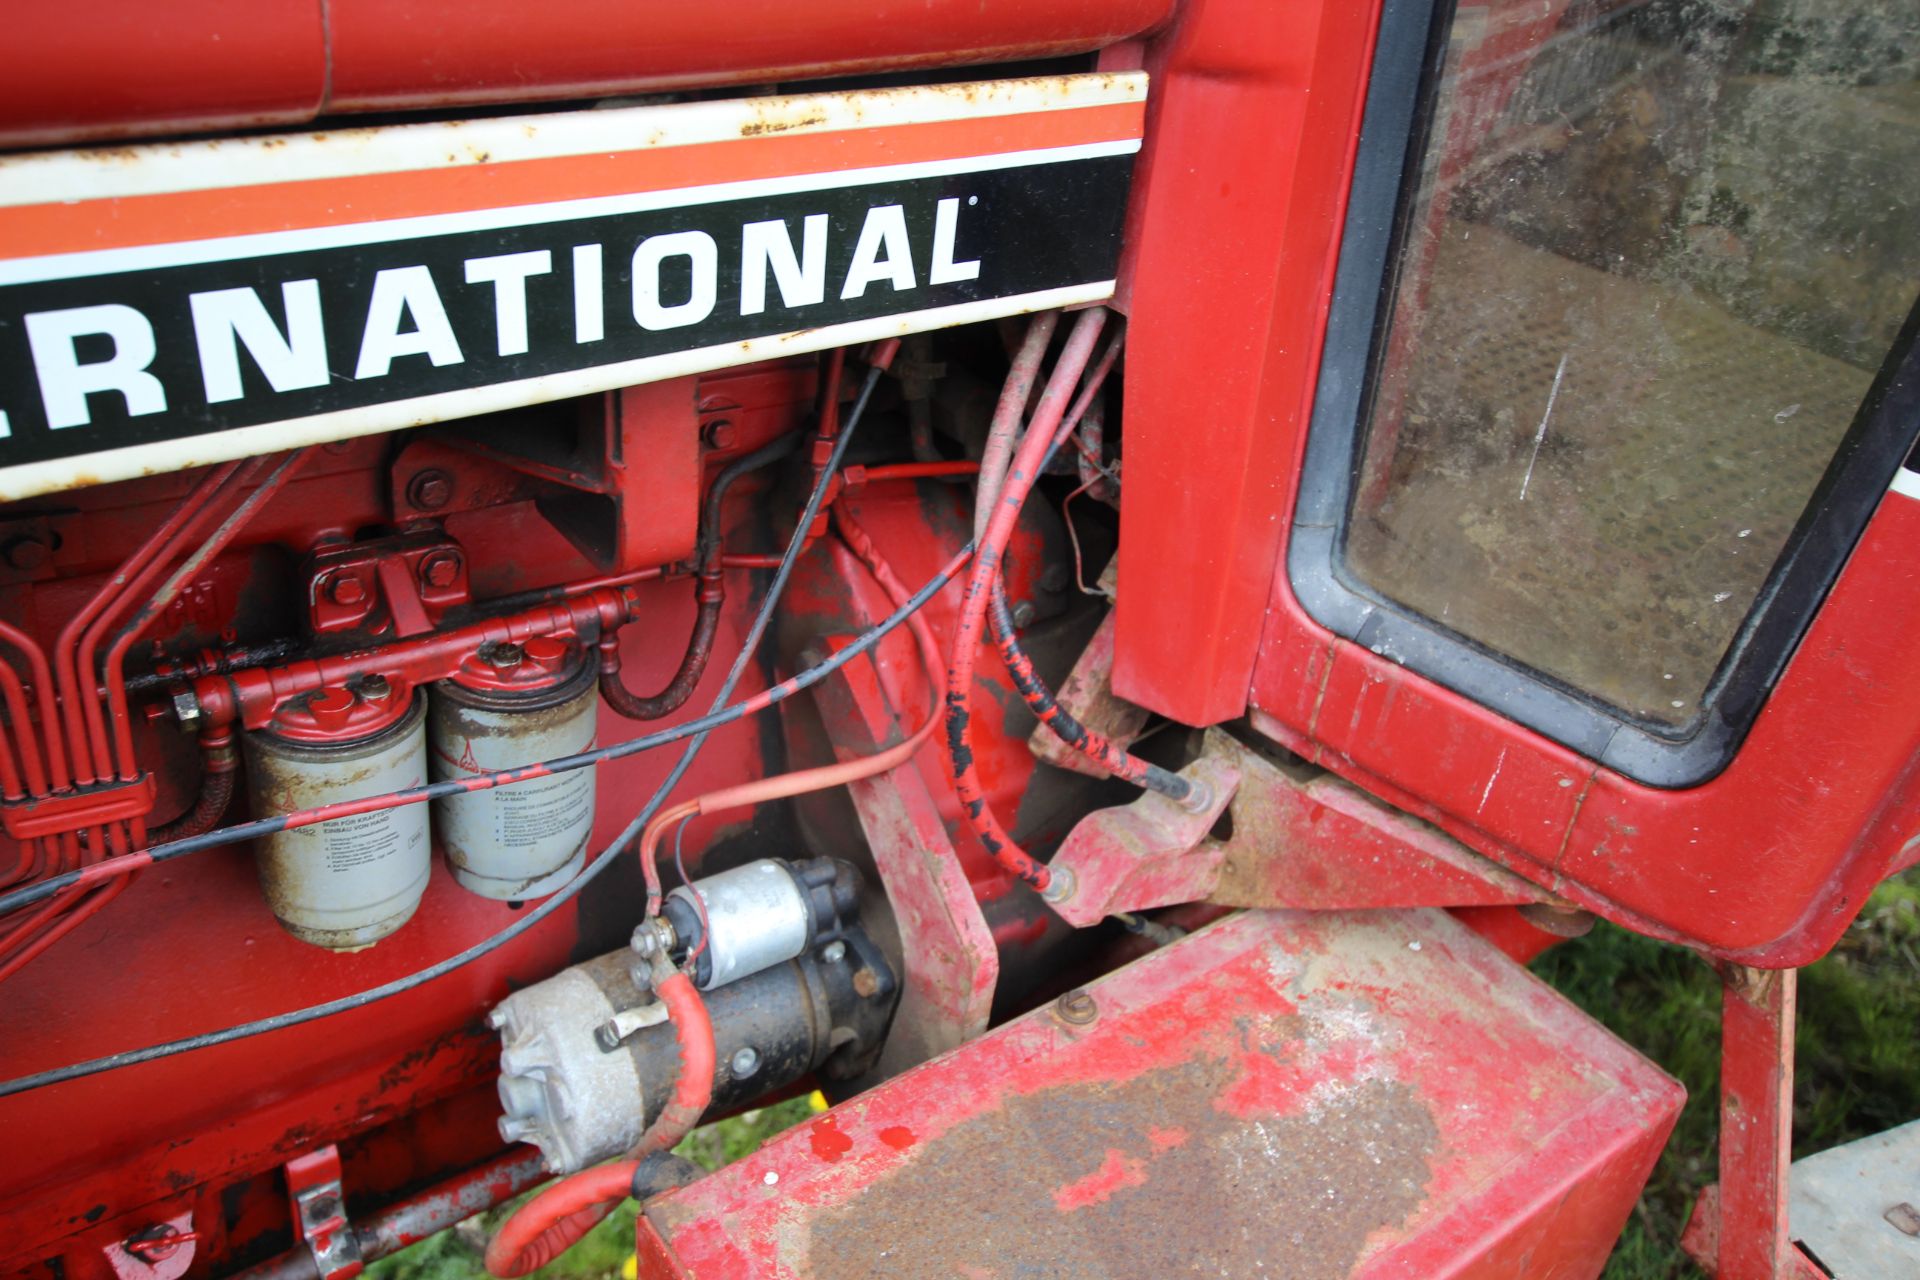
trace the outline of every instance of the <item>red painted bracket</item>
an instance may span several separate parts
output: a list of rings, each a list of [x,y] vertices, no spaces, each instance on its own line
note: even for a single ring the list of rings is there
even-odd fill
[[[1051,904],[1063,920],[1077,927],[1088,927],[1117,912],[1132,912],[1204,898],[1218,878],[1223,850],[1205,837],[1231,802],[1242,778],[1237,768],[1219,756],[1205,755],[1182,771],[1205,802],[1193,807],[1150,791],[1128,805],[1093,811],[1072,829],[1049,864],[1057,880],[1068,885],[1065,896]]]
[[[1728,966],[1723,973],[1720,1182],[1703,1190],[1682,1237],[1682,1249],[1718,1280],[1829,1280],[1826,1272],[1811,1261],[1790,1239],[1788,1206],[1792,1113],[1794,1032],[1797,1000],[1797,972]]]
[[[0,806],[0,826],[11,839],[26,840],[141,818],[152,811],[155,801],[155,783],[152,774],[143,774],[132,781],[119,781],[83,788],[67,793],[25,800]]]
[[[320,1280],[352,1280],[364,1270],[359,1241],[344,1211],[341,1164],[337,1146],[330,1144],[288,1162],[286,1168],[294,1221],[300,1239],[305,1243],[318,1270]]]
[[[1221,836],[1224,856],[1218,880],[1207,899],[1224,906],[1320,909],[1491,906],[1549,901],[1550,895],[1533,883],[1479,855],[1431,825],[1387,805],[1320,768],[1278,762],[1216,729],[1208,732],[1204,752],[1230,760],[1243,777],[1230,811],[1231,830]]]

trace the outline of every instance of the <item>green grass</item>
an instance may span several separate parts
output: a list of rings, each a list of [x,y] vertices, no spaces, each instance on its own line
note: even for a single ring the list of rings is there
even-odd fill
[[[1677,1243],[1696,1191],[1716,1178],[1719,980],[1706,963],[1690,953],[1602,924],[1589,935],[1550,951],[1533,965],[1540,976],[1687,1085],[1689,1101],[1605,1273],[1606,1280],[1691,1280],[1702,1275],[1683,1257]],[[1794,1127],[1796,1158],[1920,1117],[1920,885],[1920,870],[1883,884],[1831,954],[1799,974]]]
[[[1604,925],[1536,960],[1535,972],[1687,1085],[1690,1100],[1605,1272],[1605,1280],[1694,1280],[1699,1276],[1676,1244],[1697,1189],[1716,1178],[1719,982],[1710,967],[1692,953]],[[1882,885],[1832,954],[1801,973],[1796,1051],[1795,1129],[1797,1157],[1920,1117],[1920,869]],[[508,1206],[369,1267],[373,1280],[477,1280],[482,1243],[511,1210]],[[806,1099],[795,1099],[694,1132],[677,1151],[710,1170],[739,1158],[809,1114]],[[632,1256],[634,1206],[629,1203],[538,1277],[613,1280]]]

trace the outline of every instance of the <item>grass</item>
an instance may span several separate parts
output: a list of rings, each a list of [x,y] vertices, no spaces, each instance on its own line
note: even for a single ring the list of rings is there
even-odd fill
[[[1605,1272],[1605,1280],[1696,1280],[1702,1275],[1680,1253],[1677,1241],[1696,1191],[1716,1177],[1719,982],[1712,970],[1692,953],[1602,924],[1586,937],[1564,944],[1534,962],[1537,974],[1687,1085],[1690,1100]],[[1795,1155],[1804,1155],[1920,1117],[1920,869],[1883,884],[1831,954],[1800,973],[1795,1100]],[[374,1280],[480,1280],[479,1250],[510,1207],[485,1215],[368,1268]],[[709,1170],[738,1159],[810,1113],[807,1099],[794,1099],[695,1132],[677,1150]],[[535,1275],[579,1280],[614,1280],[630,1262],[634,1240],[632,1204],[628,1204],[560,1260]]]

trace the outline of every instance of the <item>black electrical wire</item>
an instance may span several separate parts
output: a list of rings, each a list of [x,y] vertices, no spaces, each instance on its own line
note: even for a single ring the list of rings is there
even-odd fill
[[[687,750],[630,825],[575,878],[515,923],[449,958],[407,976],[349,996],[219,1030],[107,1056],[0,1082],[0,1098],[271,1032],[360,1008],[431,982],[503,946],[553,914],[609,866],[652,817],[683,776],[711,730],[748,712],[724,707],[771,620],[771,616],[883,368],[873,367],[825,465],[821,468],[802,515],[740,651],[708,716],[647,737],[656,745],[691,736]],[[964,562],[958,557],[900,609],[832,657],[776,687],[786,692],[768,702],[772,705],[820,679],[873,645],[936,594]],[[644,749],[638,740],[570,758],[574,769]],[[174,843],[172,857],[195,851],[180,846],[212,847],[250,837],[236,833],[259,823],[208,834],[224,838],[207,844],[208,836]],[[415,802],[431,799],[432,786],[395,792]]]
[[[767,591],[766,602],[774,601],[782,593],[821,509],[832,477],[837,473],[869,399],[898,345],[896,341],[889,348],[888,356],[870,368],[854,406],[834,440],[829,456],[821,470]],[[695,736],[653,799],[613,841],[609,850],[623,848],[639,836],[667,794],[680,782],[711,730],[702,728]],[[771,619],[772,609],[765,603],[757,612],[723,684],[722,700],[728,695],[754,655]],[[656,913],[660,903],[649,900],[648,914]]]

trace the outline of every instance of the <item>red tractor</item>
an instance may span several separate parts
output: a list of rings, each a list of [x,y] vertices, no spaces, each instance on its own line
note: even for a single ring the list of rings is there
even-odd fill
[[[1674,1122],[1684,1090],[1523,968],[1596,918],[1698,951],[1724,975],[1720,1179],[1700,1190],[1685,1246],[1720,1278],[1920,1275],[1914,1125],[1834,1158],[1854,1190],[1821,1200],[1789,1157],[1796,969],[1827,953],[1877,883],[1920,860],[1920,9],[1892,0],[1299,0],[970,0],[632,5],[600,0],[102,0],[14,13],[0,55],[0,872],[0,1271],[41,1280],[334,1279],[551,1179],[491,1239],[492,1273],[526,1274],[635,1195],[641,1277],[1597,1276]],[[669,1153],[697,1122],[820,1089],[832,1108],[710,1175]]]

